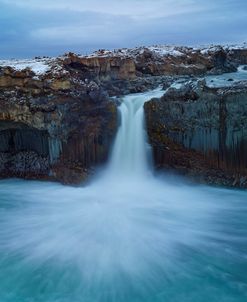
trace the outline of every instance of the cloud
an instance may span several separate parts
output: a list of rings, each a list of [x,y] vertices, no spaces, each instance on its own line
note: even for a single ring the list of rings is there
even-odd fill
[[[84,53],[100,48],[107,48],[130,47],[137,45],[164,44],[195,44],[229,42],[242,42],[247,39],[247,4],[246,0],[163,0],[72,0],[68,1],[62,0],[0,0],[0,56],[10,57],[14,56],[57,55],[69,51]]]
[[[14,5],[18,7],[22,7],[30,9],[49,10],[61,10],[59,11],[67,10],[79,12],[85,12],[89,11],[92,12],[116,15],[126,15],[133,18],[153,18],[171,16],[169,15],[201,10],[207,7],[203,4],[206,2],[199,0],[160,0],[105,0],[101,1],[97,0],[91,0],[87,1],[83,0],[70,0],[69,2],[66,0],[52,0],[54,1],[46,0],[1,0],[6,3]]]
[[[127,17],[123,17],[121,16],[117,17],[107,16],[102,17],[99,13],[92,14],[97,22],[85,22],[87,16],[86,12],[81,16],[84,17],[84,22],[80,23],[81,22],[71,25],[64,25],[48,27],[43,27],[35,29],[30,32],[30,37],[35,40],[40,41],[49,41],[55,44],[65,44],[71,45],[76,43],[80,44],[84,43],[88,43],[90,41],[97,41],[98,44],[104,45],[113,42],[117,44],[124,40],[125,36],[128,36],[131,25],[131,23],[134,27],[132,20]],[[118,26],[115,25],[118,23]]]

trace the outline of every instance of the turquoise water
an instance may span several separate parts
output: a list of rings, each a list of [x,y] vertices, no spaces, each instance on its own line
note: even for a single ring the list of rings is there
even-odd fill
[[[178,180],[173,183],[152,178],[140,181],[128,178],[118,183],[112,179],[110,184],[106,181],[97,181],[85,188],[73,188],[51,183],[12,180],[0,181],[0,301],[7,302],[55,302],[98,301],[103,302],[120,301],[186,301],[234,301],[247,302],[247,192],[242,191],[217,189],[202,186],[196,187],[187,185]]]
[[[207,76],[206,79],[207,84],[209,87],[213,87],[217,88],[231,86],[239,82],[243,81],[247,81],[247,70],[244,68],[247,66],[243,65],[240,65],[238,68],[237,72],[227,73],[226,73],[219,75],[215,75]]]

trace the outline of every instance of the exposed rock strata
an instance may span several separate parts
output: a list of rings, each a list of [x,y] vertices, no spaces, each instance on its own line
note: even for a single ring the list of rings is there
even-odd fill
[[[29,60],[0,61],[0,177],[14,176],[39,179],[53,179],[68,183],[77,183],[86,178],[95,165],[106,162],[117,128],[117,115],[116,102],[112,101],[108,96],[117,96],[149,90],[161,85],[166,89],[182,76],[182,83],[194,77],[209,74],[219,74],[236,70],[239,65],[247,63],[247,47],[217,47],[201,48],[156,46],[111,51],[101,50],[91,55],[83,56],[70,53],[57,58],[37,58]],[[232,183],[233,177],[236,184],[242,186],[245,182],[246,159],[243,155],[246,150],[246,143],[242,141],[241,131],[245,131],[245,126],[243,112],[245,112],[245,92],[242,88],[237,91],[225,92],[221,96],[219,90],[206,89],[203,85],[203,88],[184,87],[182,92],[170,89],[162,100],[149,103],[146,107],[150,139],[153,146],[156,164],[165,167],[169,161],[174,168],[205,174],[208,169],[209,161],[212,168],[209,173],[211,178],[213,169],[217,170],[217,177],[223,179],[226,172],[230,179],[227,184]],[[206,148],[200,138],[201,134],[207,141]],[[162,129],[164,122],[167,128]],[[171,152],[163,152],[169,148]]]
[[[2,83],[0,92],[0,173],[2,177],[17,176],[30,178],[55,179],[67,183],[77,183],[86,177],[92,167],[105,161],[109,153],[110,148],[117,126],[116,105],[108,96],[95,82],[78,83],[77,78],[67,74],[54,78],[33,79],[31,70],[26,70],[17,72],[8,67],[1,70],[0,82]]]
[[[213,89],[206,86],[204,81],[188,82],[179,89],[169,88],[161,99],[154,99],[145,104],[145,110],[147,122],[147,129],[151,145],[153,146],[154,158],[156,166],[160,168],[170,168],[195,177],[199,180],[215,184],[223,184],[229,186],[234,186],[247,187],[247,85],[241,85],[230,88]]]

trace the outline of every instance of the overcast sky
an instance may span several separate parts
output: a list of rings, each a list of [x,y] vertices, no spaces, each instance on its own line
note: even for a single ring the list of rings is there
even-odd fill
[[[192,45],[219,43],[237,43],[247,41],[247,0],[0,0],[0,58],[23,57],[32,57],[38,55],[58,55],[70,51],[81,53],[87,53],[100,48],[111,48],[130,47],[142,45],[165,44]]]

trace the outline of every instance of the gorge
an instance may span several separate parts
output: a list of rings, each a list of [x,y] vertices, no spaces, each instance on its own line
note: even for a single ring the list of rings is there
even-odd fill
[[[0,61],[0,137],[1,141],[0,158],[0,171],[2,177],[15,177],[54,180],[69,184],[78,184],[93,174],[96,167],[107,162],[117,129],[117,105],[123,95],[151,90],[161,85],[165,90],[161,100],[153,100],[145,105],[145,113],[149,141],[153,149],[155,167],[166,171],[168,169],[205,183],[229,186],[247,187],[246,164],[246,86],[247,74],[245,66],[247,59],[246,45],[238,46],[182,47],[160,46],[121,49],[113,51],[100,50],[90,55],[84,56],[71,53],[55,58],[38,58],[31,60],[18,60]]]
[[[53,183],[17,180],[4,180],[0,182],[1,199],[0,240],[0,299],[7,302],[28,301],[96,301],[178,301],[182,295],[184,301],[212,301],[245,301],[247,297],[245,239],[247,227],[245,218],[247,210],[245,191],[230,190],[191,185],[178,178],[155,177],[151,171],[150,154],[144,129],[144,116],[143,103],[151,97],[163,95],[161,89],[150,92],[125,96],[120,107],[121,121],[109,164],[95,179],[85,187],[68,187]]]
[[[247,172],[246,144],[247,126],[247,73],[244,66],[247,62],[246,47],[224,48],[219,46],[206,49],[156,47],[108,52],[103,50],[87,58],[71,54],[56,59],[38,58],[31,62],[2,62],[0,78],[0,170],[2,178],[0,185],[0,301],[9,302],[82,302],[146,302],[181,301],[185,302],[210,301],[246,302],[247,297],[246,258],[247,206],[246,202]]]

